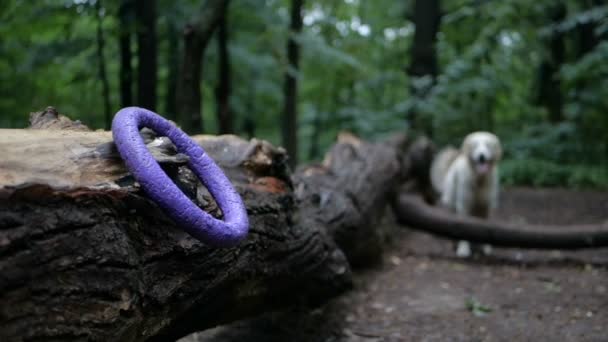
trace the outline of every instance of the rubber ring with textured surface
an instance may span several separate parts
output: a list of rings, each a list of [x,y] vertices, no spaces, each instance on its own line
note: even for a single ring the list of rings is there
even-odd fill
[[[193,236],[207,244],[218,247],[228,247],[233,246],[245,238],[248,231],[248,219],[245,207],[241,198],[223,172],[206,152],[185,133],[173,124],[152,111],[136,107],[126,107],[116,113],[112,123],[112,130],[114,142],[129,171],[140,184],[145,193],[163,209],[166,214],[174,220],[176,224]],[[176,145],[177,150],[189,157],[189,167],[207,188],[216,201],[223,213],[223,221],[215,218],[195,205],[173,182],[164,172],[148,150],[138,131],[144,127],[150,128],[160,135],[166,136]]]

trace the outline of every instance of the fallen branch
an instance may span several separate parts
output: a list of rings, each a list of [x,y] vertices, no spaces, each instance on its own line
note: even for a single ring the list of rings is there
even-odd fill
[[[393,205],[393,210],[399,222],[413,229],[424,231],[441,237],[459,240],[467,240],[473,242],[490,244],[495,246],[525,248],[548,249],[575,249],[604,247],[608,246],[608,224],[563,226],[517,225],[489,220],[484,220],[472,217],[463,217],[452,214],[442,209],[430,206],[423,202],[418,196],[411,194],[402,194],[394,198]]]

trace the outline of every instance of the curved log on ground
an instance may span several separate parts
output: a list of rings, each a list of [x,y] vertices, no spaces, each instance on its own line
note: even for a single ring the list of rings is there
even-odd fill
[[[327,228],[307,215],[299,214],[305,205],[296,201],[284,151],[258,139],[248,142],[233,136],[200,136],[194,137],[225,171],[245,201],[251,225],[250,236],[235,248],[217,249],[206,246],[179,229],[144,195],[125,169],[113,146],[110,132],[65,129],[71,125],[54,113],[47,113],[37,121],[45,126],[43,130],[0,130],[0,303],[0,334],[4,341],[38,339],[110,340],[118,341],[169,340],[225,322],[291,305],[319,304],[351,287],[350,267],[344,255],[326,232]],[[148,146],[165,170],[185,193],[203,209],[217,216],[222,215],[206,190],[186,167],[187,157],[175,153],[170,143],[147,133]]]
[[[450,213],[445,210],[427,205],[418,196],[411,194],[402,194],[394,197],[393,209],[398,222],[411,228],[431,233],[446,238],[489,244],[496,246],[507,247],[545,249],[574,249],[608,247],[608,223],[593,225],[554,226],[528,225],[517,225],[471,217],[463,217]]]

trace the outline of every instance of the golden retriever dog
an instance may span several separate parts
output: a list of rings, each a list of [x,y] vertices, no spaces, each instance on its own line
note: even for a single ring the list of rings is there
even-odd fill
[[[502,156],[502,149],[498,136],[487,132],[474,132],[465,137],[460,150],[450,147],[445,148],[436,155],[431,166],[431,184],[439,196],[440,205],[459,215],[468,215],[483,218],[488,218],[491,212],[498,207],[499,184],[498,163]],[[456,252],[459,257],[468,257],[472,253],[470,244],[466,241],[459,241]],[[484,246],[484,252],[489,253],[490,246]]]

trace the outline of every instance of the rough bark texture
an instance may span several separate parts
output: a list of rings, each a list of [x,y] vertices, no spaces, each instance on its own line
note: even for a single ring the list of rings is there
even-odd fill
[[[288,38],[287,47],[288,68],[285,75],[284,94],[284,106],[282,128],[282,143],[285,147],[290,158],[290,164],[293,168],[297,163],[298,156],[297,131],[297,76],[299,64],[300,48],[294,37],[302,31],[302,12],[303,0],[292,0],[291,5],[290,38]]]
[[[296,193],[301,202],[314,204],[310,206],[303,205],[302,210],[303,215],[311,217],[327,226],[330,234],[345,253],[353,266],[366,266],[380,261],[383,248],[391,233],[379,228],[390,195],[400,183],[402,170],[396,146],[405,144],[409,141],[404,137],[391,144],[373,144],[365,142],[349,134],[341,134],[337,142],[326,155],[322,164],[300,168],[295,176]]]
[[[138,106],[154,111],[156,109],[157,61],[157,46],[156,23],[157,14],[156,13],[156,0],[135,0],[135,11],[137,20],[138,66]]]
[[[177,96],[177,106],[180,117],[179,121],[184,130],[191,134],[203,131],[202,113],[201,106],[201,91],[200,87],[202,72],[202,57],[210,39],[217,25],[229,2],[228,0],[208,0],[203,6],[197,17],[187,24],[183,32],[184,46],[183,60],[180,73]]]
[[[144,196],[124,168],[114,149],[109,132],[88,132],[36,130],[3,130],[0,136],[0,149],[15,157],[0,161],[0,297],[0,334],[6,340],[35,339],[123,340],[168,340],[224,322],[289,305],[318,304],[351,287],[350,268],[343,254],[326,233],[326,228],[311,217],[300,214],[286,165],[284,151],[259,140],[245,141],[233,136],[201,136],[195,137],[223,168],[245,200],[251,224],[251,231],[246,241],[233,249],[216,249],[207,247],[179,229],[151,202]],[[184,164],[188,157],[176,155],[169,144],[155,142],[149,145],[167,172],[184,191],[205,210],[217,214],[216,204]],[[145,132],[147,141],[154,142],[152,132]],[[51,153],[54,157],[40,160]]]

